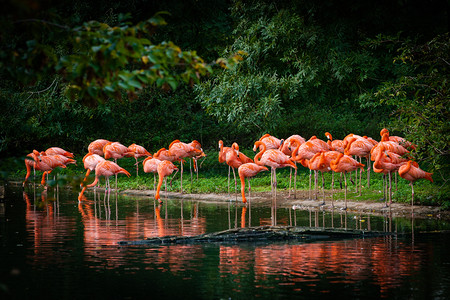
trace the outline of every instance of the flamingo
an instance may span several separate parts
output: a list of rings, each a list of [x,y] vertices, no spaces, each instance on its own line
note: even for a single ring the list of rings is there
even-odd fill
[[[392,181],[391,176],[392,172],[396,172],[402,164],[406,163],[407,160],[403,158],[399,155],[393,152],[386,150],[385,149],[383,144],[381,144],[374,163],[374,170],[379,173],[388,174],[389,186],[386,182],[386,187],[388,187],[388,191],[389,205],[387,205],[387,198],[384,206],[389,207],[392,203]]]
[[[103,150],[104,146],[110,141],[103,139],[97,139],[89,144],[88,148],[88,152],[102,156],[104,155]]]
[[[32,164],[35,170],[43,171],[43,174],[41,182],[42,185],[45,185],[45,175],[50,173],[54,169],[57,167],[66,168],[66,164],[76,164],[76,161],[72,159],[62,155],[57,154],[53,155],[46,155],[44,151],[40,153],[36,150],[33,150],[33,153],[30,153],[28,156],[30,156],[30,154],[34,161]],[[25,162],[27,169],[27,174],[25,180],[23,184],[25,184],[29,176],[29,171],[30,163]]]
[[[331,161],[337,158],[340,152],[334,151],[320,151],[315,154],[310,160],[304,160],[308,168],[317,172],[321,172],[322,178],[322,187],[323,201],[320,205],[325,205],[325,182],[323,173],[331,171],[330,165]],[[332,184],[332,190],[334,190],[334,177],[333,175]],[[333,194],[332,196],[332,202],[333,200]],[[333,201],[332,204],[333,207]]]
[[[170,144],[168,152],[169,157],[170,156],[175,156],[176,158],[181,160],[181,193],[183,193],[182,183],[183,175],[183,163],[182,159],[185,158],[190,158],[196,156],[201,155],[203,151],[198,149],[192,145],[181,142],[179,140],[175,140]]]
[[[86,181],[91,171],[95,171],[96,166],[101,162],[106,160],[104,158],[97,154],[92,153],[88,153],[83,157],[83,161],[84,167],[87,171],[85,176],[83,180],[83,184]],[[86,185],[85,185],[79,195],[78,198],[79,201],[83,200],[83,196],[84,192],[86,189]]]
[[[33,166],[34,174],[35,177],[35,174],[36,169],[35,162],[33,155],[33,152],[32,152],[28,154],[24,161],[26,168],[27,172],[25,178],[23,182],[23,187],[24,187],[31,173],[31,169]],[[40,171],[42,170],[37,170]]]
[[[349,172],[355,171],[356,169],[365,167],[364,166],[364,165],[347,155],[345,155],[341,153],[340,152],[336,159],[331,161],[330,164],[330,168],[335,172],[343,173],[344,175],[345,193],[345,205],[344,210],[348,209],[347,208],[347,187],[346,174]]]
[[[160,191],[163,181],[165,177],[172,174],[174,170],[178,170],[177,167],[171,162],[166,160],[160,162],[157,167],[157,171],[159,176],[159,179],[157,189],[155,196],[155,199],[159,201],[161,205],[163,203],[160,199]],[[167,192],[167,186],[165,183],[166,189]]]
[[[302,144],[298,145],[292,153],[292,160],[296,162],[300,162],[303,166],[307,167],[307,163],[303,160],[308,160],[312,158],[316,153],[323,151],[329,151],[330,149],[327,143],[319,139],[315,136],[312,136],[309,140]],[[310,168],[309,185],[309,194],[311,194],[311,170]],[[308,196],[311,198],[311,195]]]
[[[129,157],[133,156],[134,153],[128,149],[129,148],[125,146],[118,142],[109,142],[104,145],[103,150],[104,155],[105,159],[113,158],[115,161],[116,164],[118,159],[125,157]]]
[[[160,148],[155,154],[154,152],[153,158],[156,158],[162,161],[165,160],[167,160],[173,162],[178,161],[182,162],[183,160],[179,158],[177,158],[175,154],[169,154],[169,151],[165,148]],[[172,181],[175,177],[178,172],[178,169],[174,175],[173,175],[171,179],[170,186],[172,186]]]
[[[83,183],[87,179],[91,171],[94,171],[98,163],[105,160],[104,158],[97,154],[92,153],[88,153],[83,157],[83,161],[84,167],[87,171],[84,180],[83,178]]]
[[[272,188],[272,193],[275,197],[276,201],[276,186],[277,188],[276,169],[278,168],[287,167],[291,167],[297,170],[297,167],[291,159],[278,149],[272,149],[266,150],[266,145],[260,141],[255,142],[253,150],[255,151],[259,148],[261,149],[260,152],[255,155],[254,159],[254,163],[261,166],[267,166],[271,167],[271,178],[273,178],[272,183],[271,190]]]
[[[63,149],[59,147],[53,147],[49,148],[45,151],[46,155],[54,155],[56,154],[65,156],[70,158],[74,158],[74,154]]]
[[[250,177],[252,177],[256,176],[259,172],[264,171],[268,171],[268,168],[264,166],[259,165],[255,163],[246,163],[239,166],[238,171],[241,183],[241,191],[243,204],[247,202],[245,195],[245,178],[248,178],[249,192],[249,194],[251,190],[250,181]]]
[[[247,163],[253,163],[253,160],[249,158],[242,153],[239,152],[239,147],[238,145],[235,141],[232,145],[231,150],[226,153],[226,158],[225,156],[226,164],[228,165],[232,168],[234,177],[235,185],[235,192],[236,194],[237,186],[237,182],[235,173],[235,169],[239,168],[242,164]]]
[[[269,134],[265,134],[258,140],[265,144],[267,150],[272,149],[277,149],[279,148],[281,144],[281,140]],[[260,145],[259,151],[260,150],[262,149]]]
[[[226,155],[228,151],[231,151],[231,147],[224,147],[223,145],[223,141],[221,140],[220,139],[218,143],[219,147],[219,151],[218,158],[219,163],[225,163],[226,161]],[[229,187],[230,176],[230,172],[231,166],[228,165],[228,194],[230,194]]]
[[[151,154],[142,146],[141,146],[134,143],[129,146],[128,147],[128,151],[133,153],[133,155],[131,155],[135,158],[136,164],[136,174],[138,177],[138,158],[143,157],[151,157]]]
[[[113,158],[115,163],[117,164],[117,159],[125,157],[129,157],[133,156],[133,152],[129,151],[127,147],[122,144],[118,142],[108,142],[103,146],[103,151],[105,159]],[[116,188],[117,190],[117,174],[115,174],[115,178]]]
[[[390,136],[388,129],[384,128],[380,131],[380,136],[383,137],[383,136],[386,132],[390,142],[391,141],[398,143],[407,149],[416,149],[416,145],[413,144],[402,137],[398,136]]]
[[[418,180],[423,178],[430,181],[431,182],[433,182],[432,176],[433,174],[420,169],[417,163],[410,160],[405,164],[403,165],[399,168],[398,172],[400,176],[401,177],[409,181],[412,189],[412,193],[411,204],[413,209],[414,201],[414,188],[413,186],[414,182]]]
[[[381,140],[377,145],[372,148],[371,153],[371,159],[373,162],[375,157],[376,157],[381,145],[383,145],[385,149],[385,150],[396,153],[397,154],[401,156],[407,156],[409,152],[406,148],[396,142],[392,141],[389,140],[389,134],[388,132],[384,132]],[[397,184],[397,177],[395,172],[395,181]]]
[[[345,149],[343,140],[334,140],[332,136],[329,132],[325,132],[325,136],[328,138],[327,143],[329,146],[331,151],[336,151],[342,153],[344,153],[344,149]]]
[[[366,137],[361,137],[359,138],[354,136],[349,138],[347,145],[345,148],[344,153],[345,155],[352,156],[354,155],[359,157],[361,162],[362,157],[366,158],[367,162],[367,187],[370,187],[370,155],[371,151],[374,146],[374,143]],[[359,195],[361,195],[362,182],[361,181],[362,174],[362,170],[360,170],[360,180]],[[357,181],[356,187],[358,191]],[[358,177],[356,175],[356,180]]]
[[[153,158],[156,158],[162,161],[163,160],[167,160],[173,162],[178,160],[179,161],[179,159],[177,159],[175,155],[169,155],[168,151],[166,148],[162,148],[157,151],[157,152],[153,154]]]
[[[393,141],[389,141],[389,137],[388,133],[384,133],[382,138],[380,142],[375,146],[372,149],[370,155],[373,162],[376,156],[377,156],[378,152],[381,147],[382,144],[384,148],[384,149],[398,154],[399,155],[403,156],[409,153],[409,151],[404,147],[397,143]]]
[[[351,133],[349,134],[345,137],[344,136],[343,143],[344,149],[346,148],[348,143],[350,139],[354,137],[355,138],[362,138],[362,136]]]
[[[95,168],[95,178],[94,182],[86,186],[89,187],[97,186],[99,179],[100,176],[105,176],[106,180],[105,188],[107,191],[109,186],[109,192],[111,189],[109,179],[110,176],[120,174],[124,174],[128,176],[129,177],[131,176],[129,172],[114,162],[106,160],[99,162]],[[82,192],[87,188],[85,187]]]
[[[281,151],[288,156],[292,156],[292,149],[294,149],[298,146],[306,142],[304,138],[299,135],[292,135],[286,139],[282,144],[279,149]],[[296,181],[297,171],[295,168],[294,173],[294,199],[296,199]],[[289,193],[288,198],[290,197],[291,189],[292,169],[290,169],[289,186]],[[296,164],[296,162],[293,163]]]
[[[189,145],[201,151],[202,152],[198,155],[192,157],[194,168],[194,172],[196,172],[197,176],[197,180],[198,178],[198,167],[197,160],[198,160],[202,157],[206,157],[206,154],[204,153],[200,143],[198,141],[194,140],[189,144]]]
[[[153,173],[154,175],[154,190],[156,190],[156,179],[157,167],[161,161],[160,159],[149,156],[143,162],[143,169],[145,173]]]

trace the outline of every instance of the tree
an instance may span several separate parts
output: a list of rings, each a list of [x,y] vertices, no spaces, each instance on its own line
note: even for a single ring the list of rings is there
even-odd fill
[[[406,73],[392,81],[384,82],[373,95],[377,101],[364,102],[368,106],[388,106],[392,108],[390,121],[387,125],[393,130],[404,133],[406,139],[414,142],[420,151],[413,151],[412,154],[415,160],[431,163],[432,167],[437,171],[443,171],[442,175],[449,170],[450,138],[448,133],[450,129],[450,96],[449,89],[450,67],[450,42],[448,33],[437,36],[426,43],[419,43],[409,40],[398,42],[398,55],[394,58],[393,63],[404,69]],[[392,39],[381,36],[371,41],[372,47],[385,47],[384,43],[392,43]]]
[[[0,54],[3,59],[0,64],[13,78],[25,83],[37,81],[49,76],[60,75],[67,84],[67,94],[73,99],[79,100],[85,104],[94,105],[105,101],[109,98],[121,98],[121,92],[126,91],[130,97],[134,97],[135,93],[146,86],[155,84],[165,89],[176,89],[180,81],[191,84],[197,82],[201,76],[211,72],[211,66],[207,64],[193,51],[183,51],[172,42],[152,43],[150,39],[157,26],[166,25],[161,12],[152,17],[133,26],[128,20],[129,16],[120,14],[117,26],[112,26],[96,21],[90,21],[73,28],[51,24],[66,33],[66,42],[71,51],[61,55],[52,47],[43,43],[38,38],[27,40],[23,46],[19,48],[12,44]],[[29,20],[33,23],[42,23],[42,20]]]

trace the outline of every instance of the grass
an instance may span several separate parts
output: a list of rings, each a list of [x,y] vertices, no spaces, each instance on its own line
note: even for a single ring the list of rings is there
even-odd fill
[[[227,183],[228,167],[224,164],[220,164],[217,159],[218,151],[209,151],[207,157],[199,162],[200,168],[197,181],[197,175],[193,174],[192,184],[189,169],[189,162],[184,163],[183,191],[193,193],[228,193]],[[439,183],[431,183],[425,180],[419,180],[414,184],[415,196],[415,205],[439,205],[446,209],[450,209],[449,188],[447,184]],[[122,158],[117,163],[131,173],[130,179],[120,173],[118,177],[118,189],[153,189],[154,176],[143,172],[141,158],[139,162],[139,176],[136,176],[135,158]],[[382,188],[382,175],[371,172],[370,188],[366,188],[367,176],[364,171],[363,176],[363,193],[356,198],[355,187],[348,179],[348,199],[354,201],[371,201],[378,200],[383,197]],[[86,172],[81,161],[82,155],[76,156],[78,165],[70,165],[65,169],[57,169],[51,174],[57,174],[57,182],[52,180],[50,175],[49,185],[62,184],[67,184],[78,190]],[[23,159],[12,158],[1,161],[1,170],[0,175],[4,179],[15,181],[23,181],[26,173]],[[393,176],[393,202],[411,203],[411,188],[408,181],[398,177],[396,190]],[[270,192],[270,172],[261,172],[251,180],[252,192]],[[297,190],[309,190],[309,171],[298,163]],[[290,172],[289,168],[277,170],[278,191],[288,190]],[[168,191],[181,191],[180,171],[172,182],[172,186],[168,186]],[[335,174],[335,199],[344,199],[344,191],[339,188],[339,175]],[[324,173],[326,192],[331,190],[331,173]],[[230,192],[234,193],[234,178],[231,172],[230,181]],[[237,192],[240,193],[240,182],[236,169],[237,183]],[[37,172],[35,180],[39,184],[42,172]],[[87,182],[91,182],[95,179],[92,174]],[[105,180],[101,179],[100,184],[104,186]],[[253,157],[252,153],[244,153],[250,157]],[[319,176],[319,188],[321,185],[321,177]],[[311,183],[314,189],[314,178]],[[322,191],[319,191],[319,199]],[[34,179],[32,174],[30,180]]]

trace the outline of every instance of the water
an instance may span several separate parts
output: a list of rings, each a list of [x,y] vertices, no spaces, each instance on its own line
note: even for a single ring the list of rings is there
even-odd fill
[[[271,224],[273,211],[270,207],[258,206],[247,207],[239,203],[217,203],[168,199],[162,207],[151,198],[135,198],[112,194],[107,198],[104,193],[90,194],[79,204],[77,195],[62,189],[57,193],[52,189],[45,194],[28,188],[24,194],[21,188],[8,186],[6,196],[0,204],[1,255],[0,272],[0,299],[21,299],[43,297],[50,299],[83,299],[90,298],[113,299],[151,299],[159,297],[186,299],[323,298],[380,299],[450,299],[450,239],[448,234],[420,234],[425,230],[447,230],[450,226],[447,221],[393,218],[386,216],[380,217],[314,210],[304,211],[280,208],[276,212],[277,224],[317,227],[328,227],[398,232],[406,235],[336,241],[251,243],[222,243],[120,247],[117,242],[172,235],[190,236],[233,228]]]

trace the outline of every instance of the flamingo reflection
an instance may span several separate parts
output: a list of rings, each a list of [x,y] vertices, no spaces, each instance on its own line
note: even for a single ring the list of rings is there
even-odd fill
[[[257,247],[253,250],[234,245],[230,246],[220,246],[220,255],[219,269],[223,277],[229,275],[238,275],[251,270],[255,277],[254,282],[263,282],[274,276],[281,276],[292,283],[310,281],[312,286],[319,281],[321,276],[333,276],[336,283],[355,283],[375,277],[381,295],[387,295],[388,291],[401,285],[405,274],[410,274],[420,269],[420,263],[427,253],[407,249],[412,246],[404,245],[400,246],[395,238],[389,237],[388,238],[360,239],[349,240],[330,243],[326,242],[300,244],[296,245],[276,244]],[[391,253],[387,257],[385,253]]]

